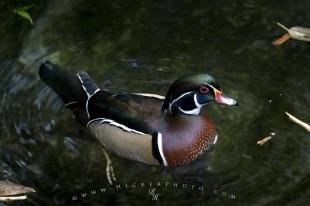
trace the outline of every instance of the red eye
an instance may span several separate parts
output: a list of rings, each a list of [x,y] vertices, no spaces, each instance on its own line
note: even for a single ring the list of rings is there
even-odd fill
[[[200,91],[201,93],[205,93],[209,92],[209,88],[205,86],[201,86],[203,87],[200,87]]]

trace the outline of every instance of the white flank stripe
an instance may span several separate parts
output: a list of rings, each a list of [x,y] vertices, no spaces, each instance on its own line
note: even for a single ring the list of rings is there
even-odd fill
[[[218,135],[216,135],[214,140],[213,143],[213,144],[217,144],[216,143],[218,139]]]
[[[147,97],[152,97],[157,98],[162,100],[166,98],[165,97],[160,95],[147,93],[132,93],[134,94]]]
[[[145,133],[132,129],[122,124],[118,123],[113,120],[104,118],[97,118],[92,120],[91,120],[87,123],[87,127],[89,127],[91,123],[94,123],[92,122],[99,120],[103,120],[100,123],[100,125],[106,123],[108,123],[110,125],[115,126],[119,128],[129,132],[133,132],[141,135],[145,135]]]
[[[168,166],[163,150],[162,139],[162,134],[159,132],[158,131],[157,141],[159,152],[163,161],[164,166]]]

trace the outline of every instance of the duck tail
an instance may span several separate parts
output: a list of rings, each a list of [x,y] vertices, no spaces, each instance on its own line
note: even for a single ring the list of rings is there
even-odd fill
[[[64,103],[64,106],[72,110],[75,116],[79,122],[83,125],[85,125],[89,118],[88,118],[85,107],[89,92],[93,91],[89,85],[91,85],[85,76],[84,73],[87,74],[86,72],[83,72],[83,81],[86,84],[81,83],[80,77],[70,73],[64,69],[57,65],[50,62],[51,61],[47,61],[42,63],[39,69],[39,75],[41,80],[48,86],[61,98]]]

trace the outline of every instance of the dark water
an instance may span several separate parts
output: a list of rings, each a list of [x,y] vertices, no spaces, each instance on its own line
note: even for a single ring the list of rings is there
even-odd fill
[[[278,20],[289,27],[297,25],[310,28],[310,1],[272,1],[256,0],[236,1],[115,1],[51,0],[47,1],[1,1],[0,77],[0,124],[0,179],[6,179],[32,187],[37,191],[25,202],[20,202],[15,205],[104,205],[108,204],[123,205],[143,205],[147,204],[164,205],[310,205],[310,136],[305,130],[287,119],[283,111],[288,111],[309,123],[310,43],[291,40],[276,49],[271,42],[285,32],[275,25]],[[215,77],[226,94],[237,99],[241,105],[236,109],[211,104],[206,108],[216,124],[221,137],[214,151],[187,166],[167,169],[145,165],[110,154],[119,186],[109,186],[106,176],[106,162],[99,143],[75,122],[70,112],[63,108],[61,102],[56,95],[39,80],[37,73],[39,65],[43,60],[50,60],[76,72],[83,69],[90,73],[99,84],[114,91],[121,90],[165,94],[171,82],[184,73],[195,72],[207,72]],[[12,13],[13,8],[27,4],[36,3],[30,11],[34,19],[34,26]],[[266,136],[271,132],[275,132],[273,139],[261,147],[255,142]],[[155,201],[148,194],[150,188],[154,188],[159,200]]]

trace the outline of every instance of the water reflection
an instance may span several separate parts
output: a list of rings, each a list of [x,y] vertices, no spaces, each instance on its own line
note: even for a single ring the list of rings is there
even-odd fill
[[[215,151],[185,167],[164,169],[130,161],[111,154],[116,175],[120,184],[144,182],[176,182],[192,185],[207,185],[236,195],[237,199],[223,198],[207,192],[201,193],[181,190],[159,189],[162,196],[156,204],[263,205],[293,205],[306,205],[309,188],[309,135],[299,127],[289,122],[284,114],[285,109],[309,122],[309,72],[309,43],[291,41],[282,47],[274,48],[270,43],[282,32],[274,23],[280,19],[288,25],[303,25],[310,20],[309,1],[290,2],[285,0],[279,5],[274,2],[247,0],[242,3],[227,1],[205,2],[187,1],[177,2],[173,1],[124,3],[120,1],[66,1],[52,0],[37,7],[35,25],[27,30],[19,42],[12,41],[2,42],[5,46],[19,44],[13,52],[1,53],[0,75],[1,107],[0,176],[33,187],[37,191],[29,201],[34,205],[77,204],[143,204],[152,202],[145,197],[148,190],[141,188],[134,190],[110,191],[105,195],[99,195],[79,201],[72,201],[72,196],[107,185],[104,158],[96,141],[74,121],[69,111],[65,110],[56,95],[39,81],[36,70],[41,62],[48,59],[65,67],[74,73],[82,69],[89,72],[99,84],[112,90],[123,90],[135,92],[152,92],[164,95],[171,82],[182,74],[190,72],[207,72],[216,77],[225,93],[238,99],[240,105],[238,109],[212,105],[207,108],[220,133],[220,139]],[[261,147],[256,145],[256,141],[267,135],[271,130],[277,134],[270,142]],[[14,35],[16,30],[8,30],[9,34]]]

